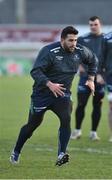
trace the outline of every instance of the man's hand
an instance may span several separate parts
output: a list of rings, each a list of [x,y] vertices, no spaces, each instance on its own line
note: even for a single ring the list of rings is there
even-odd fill
[[[105,82],[103,78],[100,74],[97,74],[96,79],[97,83],[102,84],[102,85],[106,83]]]
[[[94,81],[94,77],[90,76],[92,77],[87,78],[89,79],[87,80],[85,85],[86,85],[90,88],[91,92],[91,93],[94,97],[95,88]]]
[[[64,96],[64,90],[65,90],[67,89],[63,87],[64,85],[63,84],[53,83],[50,81],[48,81],[46,85],[47,85],[47,86],[52,92],[55,96],[56,97],[60,96]]]

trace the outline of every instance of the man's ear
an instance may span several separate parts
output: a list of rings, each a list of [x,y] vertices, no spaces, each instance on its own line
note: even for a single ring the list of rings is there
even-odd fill
[[[63,45],[64,42],[64,38],[61,38],[61,42]]]
[[[64,40],[64,38],[61,38],[61,42],[65,41]]]

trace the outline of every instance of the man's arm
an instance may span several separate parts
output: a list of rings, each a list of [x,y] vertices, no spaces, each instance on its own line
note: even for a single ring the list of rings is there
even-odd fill
[[[80,63],[79,69],[79,73],[80,75],[84,73],[85,73],[86,69],[85,71],[85,67],[83,63],[81,65]],[[83,46],[84,44],[84,38],[81,36],[79,36],[77,42],[79,44]]]
[[[107,50],[107,44],[105,39],[105,35],[104,34],[102,41],[102,51],[99,61],[98,70],[96,78],[97,83],[101,84],[105,84],[104,78],[105,68],[105,62]]]
[[[84,52],[83,57],[83,63],[87,65],[88,67],[88,79],[86,83],[86,85],[90,88],[93,95],[94,95],[95,88],[94,83],[94,79],[97,72],[98,60],[94,53],[91,52],[88,48],[84,47],[83,46],[84,50],[83,54]]]
[[[35,81],[40,85],[45,86],[46,84],[49,80],[49,78],[45,75],[46,71],[50,68],[51,64],[51,61],[49,56],[49,52],[47,48],[45,47],[43,48],[42,48],[37,57],[32,69],[30,73],[32,77],[34,80]]]
[[[92,51],[87,48],[88,47],[83,46],[84,49],[83,54],[83,58],[82,59],[84,60],[82,60],[84,64],[86,64],[88,67],[88,78],[91,79],[90,77],[94,77],[96,75],[98,67],[98,60],[96,56]]]
[[[31,71],[31,75],[34,80],[35,81],[39,84],[38,85],[44,86],[49,88],[56,97],[59,95],[60,96],[64,96],[64,92],[62,92],[66,89],[63,86],[63,84],[54,83],[50,81],[50,80],[47,76],[47,74],[46,76],[48,70],[51,68],[52,68],[52,61],[48,50],[45,46],[40,52],[37,58]]]

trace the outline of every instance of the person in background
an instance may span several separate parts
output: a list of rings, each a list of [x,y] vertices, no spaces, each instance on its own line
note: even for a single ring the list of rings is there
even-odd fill
[[[98,140],[100,139],[98,135],[97,136],[97,131],[101,117],[101,115],[102,101],[104,97],[105,87],[105,83],[103,77],[103,68],[102,61],[103,63],[105,53],[104,52],[105,46],[104,35],[102,32],[102,24],[100,18],[96,16],[94,16],[89,19],[89,24],[90,32],[78,38],[78,43],[87,47],[94,52],[97,57],[99,62],[97,75],[95,79],[95,94],[93,97],[92,102],[92,106],[93,108],[91,117],[92,121],[91,129],[90,134],[90,139],[93,140]],[[86,82],[88,77],[87,74],[87,67],[82,64],[79,69],[80,76],[77,93],[77,105],[75,113],[75,128],[72,133],[71,135],[71,139],[78,139],[81,137],[82,133],[81,129],[82,127],[82,123],[84,119],[85,115],[85,109],[87,105],[88,100],[91,93],[90,89],[85,85]]]
[[[109,141],[112,142],[112,32],[110,32],[111,33],[107,33],[105,36],[106,50],[105,54],[106,52],[105,62],[104,60],[105,65],[103,66],[105,66],[106,82],[108,93],[108,94],[107,98],[108,96],[109,106],[108,119],[110,131],[110,136]]]

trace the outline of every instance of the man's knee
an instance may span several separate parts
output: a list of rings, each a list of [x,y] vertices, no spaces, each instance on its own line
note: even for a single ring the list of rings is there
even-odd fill
[[[103,101],[103,99],[105,94],[103,93],[96,93],[94,97],[93,98],[93,106],[98,107],[96,106],[101,106]]]
[[[70,128],[71,117],[71,113],[67,112],[63,112],[65,113],[62,113],[60,117],[60,121],[61,127],[66,128]]]
[[[89,95],[90,94],[84,93],[78,93],[77,96],[78,103],[77,101],[78,105],[79,108],[84,108],[86,106]]]
[[[35,113],[31,113],[31,111],[29,114],[28,123],[21,128],[21,130],[29,139],[31,137],[34,131],[41,123],[43,119],[43,116],[40,115],[40,116]]]

